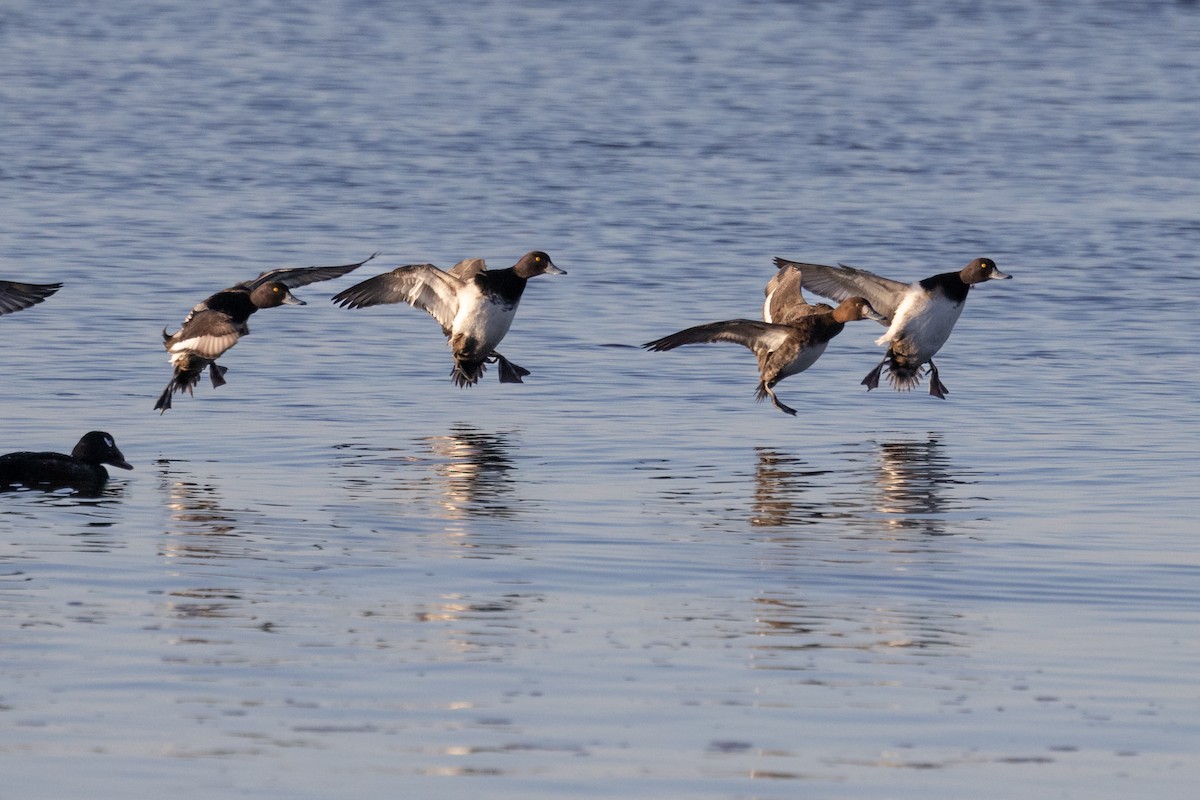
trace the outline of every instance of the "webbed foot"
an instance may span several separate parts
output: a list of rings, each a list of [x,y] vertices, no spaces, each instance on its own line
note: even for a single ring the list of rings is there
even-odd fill
[[[886,356],[873,370],[869,372],[861,382],[861,384],[867,387],[868,391],[878,388],[882,368],[889,361]]]

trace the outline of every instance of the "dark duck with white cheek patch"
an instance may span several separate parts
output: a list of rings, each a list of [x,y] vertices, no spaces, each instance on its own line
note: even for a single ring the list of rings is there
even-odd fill
[[[760,375],[756,398],[760,401],[769,397],[776,409],[794,416],[797,411],[781,402],[774,392],[774,387],[783,379],[807,370],[820,358],[830,341],[842,331],[846,322],[881,318],[863,297],[845,298],[836,309],[826,304],[808,304],[801,295],[801,271],[792,267],[784,267],[768,282],[763,310],[764,321],[737,319],[692,327],[642,345],[652,351],[667,351],[684,345],[727,341],[743,345],[756,354]]]
[[[47,284],[33,284],[4,280],[0,280],[0,315],[6,314],[25,309],[42,302],[56,292],[62,285],[61,283]]]
[[[92,431],[82,437],[69,455],[53,452],[15,452],[0,456],[0,492],[22,488],[44,490],[71,489],[82,494],[98,494],[106,484],[109,476],[103,465],[107,464],[126,470],[133,469],[116,445],[111,435],[101,431]]]
[[[803,272],[803,288],[836,300],[855,295],[864,296],[882,316],[888,331],[876,340],[877,345],[889,345],[885,358],[861,381],[869,390],[877,388],[882,368],[887,365],[889,380],[897,390],[909,390],[918,385],[923,374],[923,365],[928,363],[930,372],[930,394],[944,399],[949,390],[940,380],[937,368],[932,359],[948,339],[961,313],[970,289],[973,285],[991,280],[1010,279],[1011,275],[1000,272],[990,258],[976,258],[960,271],[943,273],[909,284],[885,278],[867,271],[843,265],[837,267],[796,262],[776,257],[776,266],[795,266]]]
[[[226,368],[214,362],[249,332],[247,320],[257,310],[288,304],[306,305],[291,293],[289,289],[341,276],[370,261],[373,255],[363,261],[346,265],[275,269],[263,273],[253,280],[243,282],[215,294],[193,308],[178,331],[172,334],[163,329],[164,346],[169,353],[174,374],[154,406],[161,413],[172,407],[172,394],[186,390],[191,395],[206,367],[214,388],[224,385]]]
[[[431,264],[406,265],[364,281],[334,296],[332,301],[343,307],[358,308],[403,302],[426,311],[439,323],[452,351],[455,363],[451,376],[456,386],[467,387],[476,384],[483,374],[487,363],[498,362],[501,383],[520,383],[529,371],[507,360],[495,350],[510,328],[528,280],[539,275],[561,275],[567,273],[554,265],[546,252],[533,251],[524,255],[512,268],[488,270],[483,259],[466,259],[445,272]]]

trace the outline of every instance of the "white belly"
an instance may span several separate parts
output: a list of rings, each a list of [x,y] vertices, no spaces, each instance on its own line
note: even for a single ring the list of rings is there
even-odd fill
[[[462,341],[472,343],[481,356],[486,356],[497,346],[507,333],[515,317],[516,305],[508,306],[494,304],[496,303],[473,287],[470,291],[463,293],[459,299],[458,312],[452,324],[452,341]]]
[[[889,344],[893,350],[919,362],[926,361],[938,352],[948,339],[961,313],[964,304],[954,302],[943,296],[914,295],[906,298],[897,309],[890,326],[885,334],[875,341],[877,345]]]

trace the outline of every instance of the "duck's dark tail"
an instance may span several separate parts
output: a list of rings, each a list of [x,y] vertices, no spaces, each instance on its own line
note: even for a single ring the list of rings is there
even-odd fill
[[[888,374],[888,380],[897,391],[909,391],[919,386],[925,371],[923,364],[912,360],[889,350],[879,367],[886,367]],[[877,384],[878,367],[875,373]]]
[[[486,370],[486,360],[472,361],[456,360],[451,376],[455,385],[461,388],[465,388],[476,385]]]

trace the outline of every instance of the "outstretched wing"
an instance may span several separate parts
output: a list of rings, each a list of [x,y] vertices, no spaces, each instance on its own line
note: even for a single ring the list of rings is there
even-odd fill
[[[361,282],[335,295],[331,300],[342,307],[361,308],[382,304],[405,303],[424,310],[440,323],[444,331],[449,331],[458,310],[458,294],[465,283],[461,278],[443,271],[431,264],[420,264],[403,266]]]
[[[746,347],[756,353],[773,351],[779,348],[786,340],[789,334],[788,327],[747,319],[737,319],[695,326],[644,344],[645,348],[652,351],[668,351],[684,345],[720,342],[732,342]]]
[[[795,263],[784,263],[767,284],[763,313],[765,323],[789,324],[802,317],[828,312],[833,309],[826,304],[811,304],[805,301],[801,290],[802,280],[802,272]]]
[[[478,275],[486,271],[486,267],[485,260],[481,258],[472,258],[460,261],[447,271],[448,274],[459,279],[465,283],[471,281]]]
[[[775,262],[778,267],[794,266],[802,270],[802,287],[817,294],[839,301],[855,296],[865,297],[876,311],[890,321],[909,286],[905,283],[882,277],[867,271],[844,265],[832,266],[795,262],[776,257]]]
[[[49,284],[34,284],[9,281],[0,281],[0,315],[9,313],[24,309],[39,303],[56,292],[62,285],[61,283]]]
[[[233,289],[242,289],[251,292],[260,285],[274,281],[282,284],[290,289],[339,277],[352,271],[374,259],[378,255],[378,251],[362,261],[351,264],[331,266],[315,266],[299,268],[279,268],[264,272],[254,279],[237,284]]]

